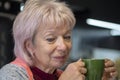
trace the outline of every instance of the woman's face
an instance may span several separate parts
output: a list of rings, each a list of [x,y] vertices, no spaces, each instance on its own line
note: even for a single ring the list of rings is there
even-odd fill
[[[69,27],[63,26],[59,26],[61,27],[45,27],[39,28],[35,36],[33,47],[33,49],[32,49],[34,54],[35,66],[37,66],[43,68],[43,67],[50,68],[58,68],[62,66],[66,61],[69,55],[69,53],[71,49],[72,44],[71,39],[71,28]]]

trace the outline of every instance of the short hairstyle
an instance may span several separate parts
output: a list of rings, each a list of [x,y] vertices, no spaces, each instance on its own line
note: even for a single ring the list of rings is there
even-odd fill
[[[24,44],[27,39],[33,39],[37,29],[40,27],[45,26],[43,27],[48,26],[63,26],[65,25],[71,28],[71,30],[74,26],[76,21],[74,15],[72,11],[68,6],[68,5],[63,2],[61,2],[53,0],[28,0],[25,4],[23,11],[20,12],[16,18],[13,25],[13,35],[15,43],[14,50],[15,56],[20,58],[24,60],[24,61],[30,65],[32,65],[33,64],[31,59],[30,57],[30,53],[27,52],[25,48]]]

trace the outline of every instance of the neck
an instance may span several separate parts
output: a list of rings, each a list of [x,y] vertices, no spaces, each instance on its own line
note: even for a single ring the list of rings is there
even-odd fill
[[[35,66],[36,67],[46,73],[53,74],[53,73],[55,70],[55,68],[52,68],[48,66],[48,67]]]

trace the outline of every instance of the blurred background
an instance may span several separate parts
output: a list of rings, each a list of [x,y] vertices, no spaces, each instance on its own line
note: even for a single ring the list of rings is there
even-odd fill
[[[61,1],[65,1],[73,11],[75,15],[77,22],[73,31],[73,47],[70,56],[70,60],[69,58],[68,63],[71,62],[78,60],[80,58],[109,58],[113,60],[114,61],[118,60],[120,57],[120,0],[59,0]],[[0,0],[0,67],[1,67],[9,62],[14,59],[13,48],[14,42],[12,36],[12,25],[15,18],[18,13],[23,9],[25,0]]]

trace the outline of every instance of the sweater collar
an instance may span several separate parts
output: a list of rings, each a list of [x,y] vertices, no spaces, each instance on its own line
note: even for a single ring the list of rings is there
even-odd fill
[[[57,71],[55,70],[53,74],[46,73],[36,67],[31,67],[31,70],[33,74],[35,80],[57,80],[57,74],[56,76]]]

